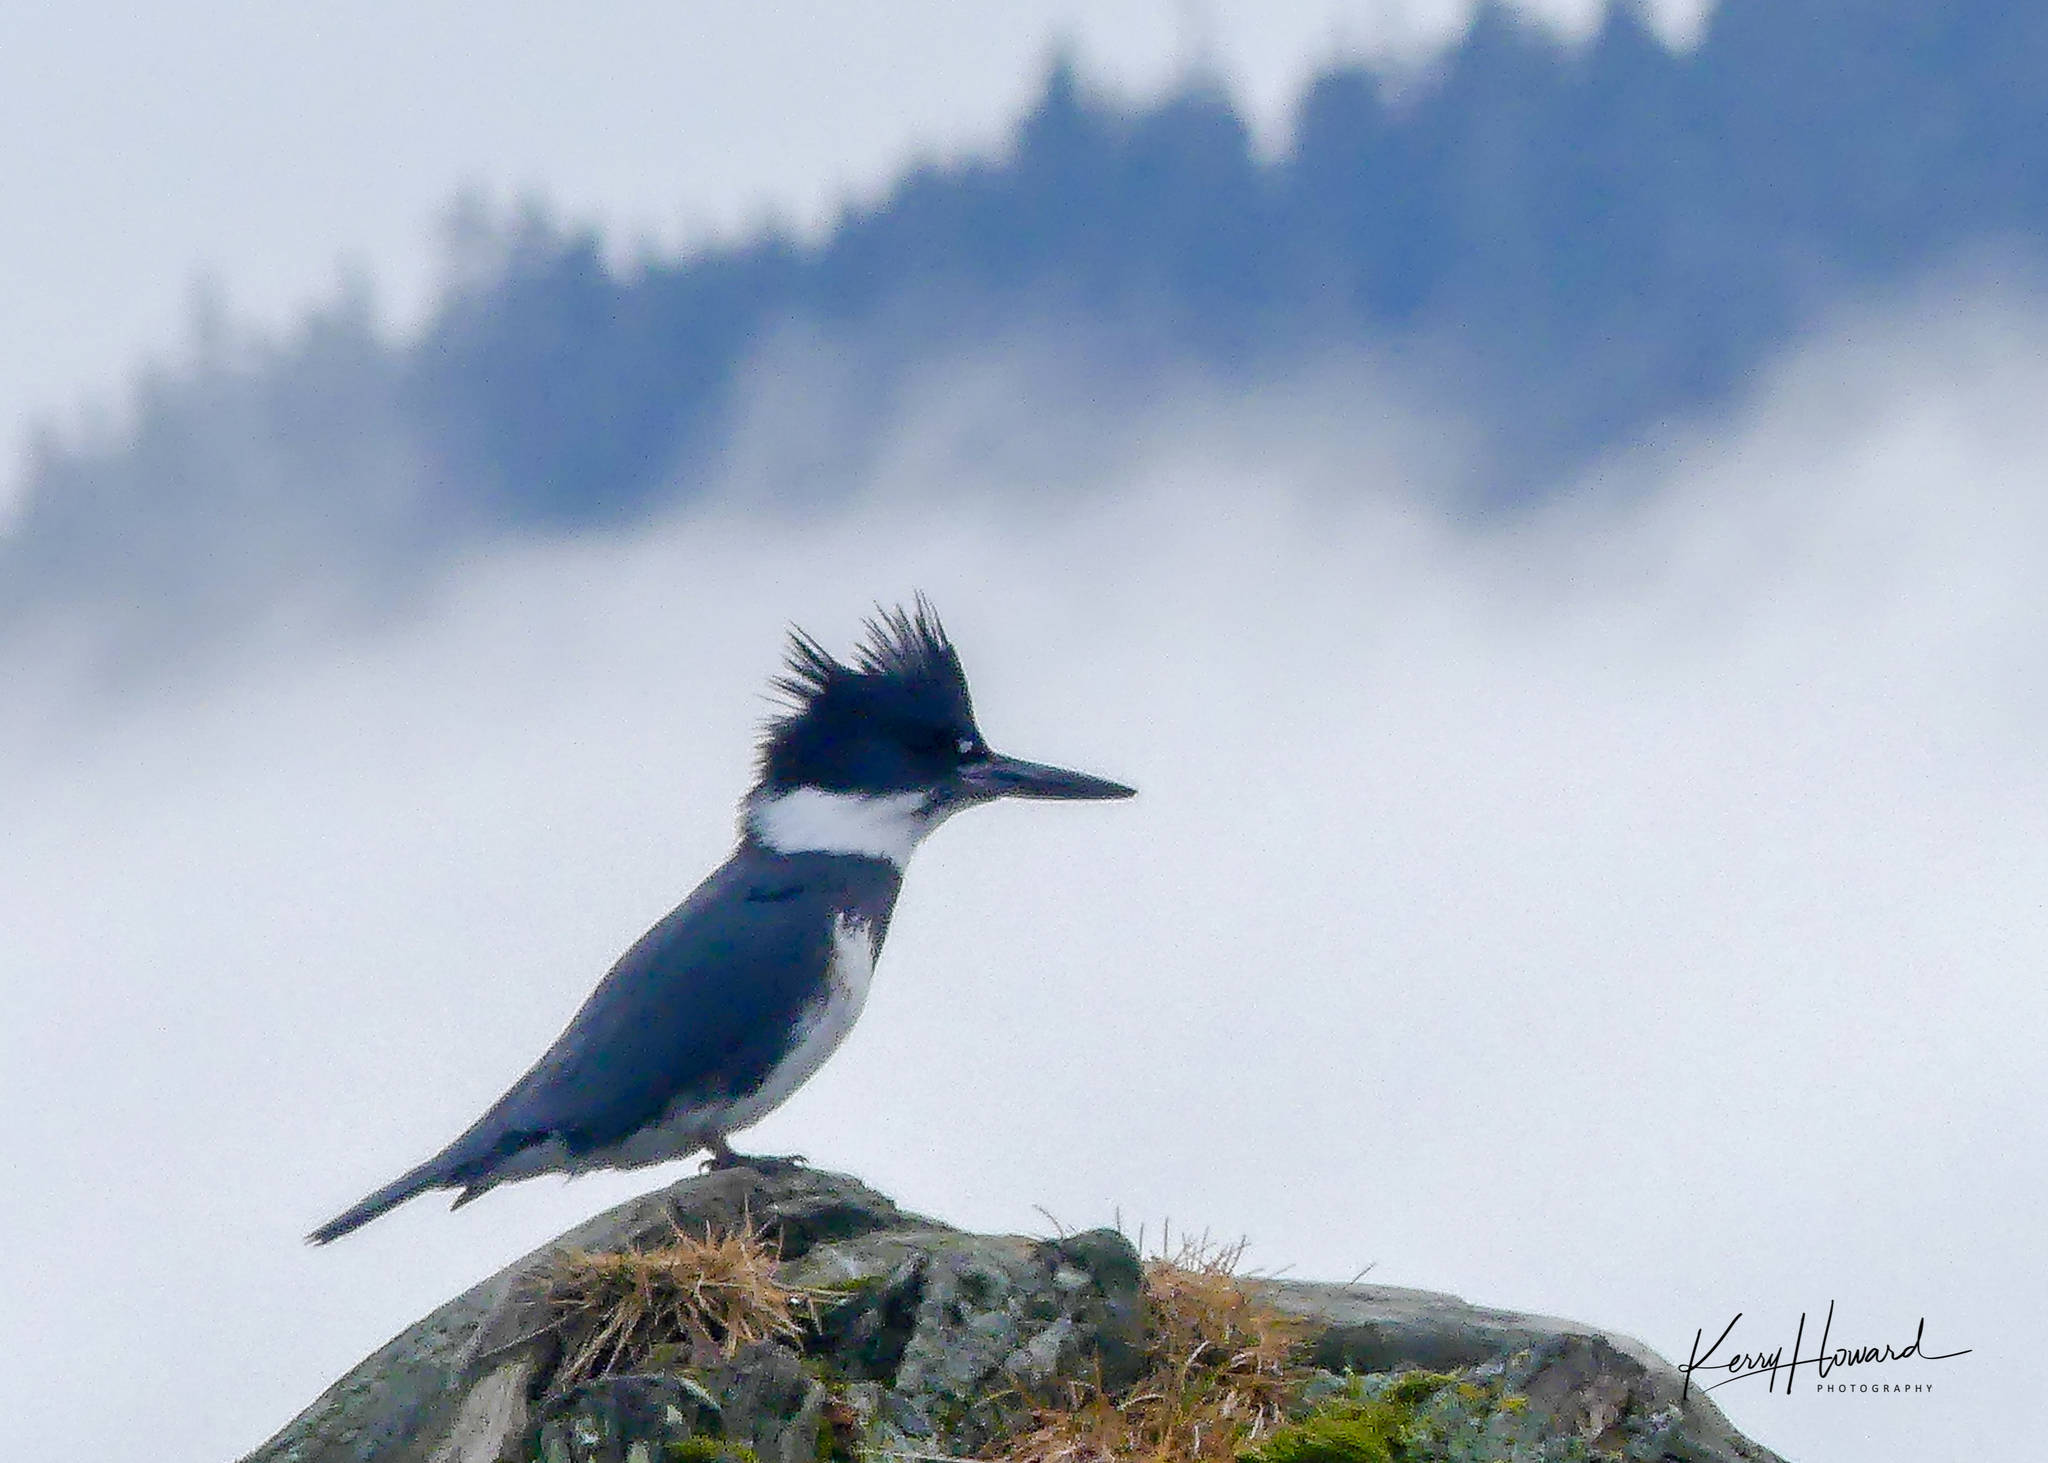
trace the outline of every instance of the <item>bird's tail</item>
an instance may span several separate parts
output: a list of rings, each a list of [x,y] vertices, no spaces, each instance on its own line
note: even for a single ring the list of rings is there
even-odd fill
[[[499,1166],[542,1136],[522,1129],[508,1129],[496,1107],[437,1155],[380,1188],[308,1235],[308,1244],[323,1245],[349,1233],[421,1193],[434,1188],[461,1188],[454,1207],[459,1207],[504,1181]]]
[[[400,1204],[425,1191],[462,1181],[449,1173],[445,1153],[424,1163],[375,1191],[333,1219],[313,1230],[306,1238],[309,1244],[325,1245],[368,1223]]]

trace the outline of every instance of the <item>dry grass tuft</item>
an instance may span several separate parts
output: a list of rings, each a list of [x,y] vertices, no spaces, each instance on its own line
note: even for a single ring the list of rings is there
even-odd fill
[[[1132,1387],[1112,1396],[1099,1385],[1073,1387],[1061,1406],[1035,1406],[1031,1423],[1000,1445],[1001,1463],[1230,1463],[1281,1424],[1286,1398],[1306,1374],[1295,1358],[1306,1331],[1302,1323],[1259,1302],[1238,1273],[1245,1242],[1217,1246],[1205,1237],[1182,1241],[1145,1265],[1149,1303],[1148,1370]]]
[[[601,1253],[564,1251],[544,1281],[552,1328],[563,1340],[563,1358],[553,1382],[558,1390],[606,1374],[641,1369],[665,1354],[702,1366],[763,1340],[798,1341],[807,1321],[815,1326],[820,1296],[779,1282],[780,1247],[749,1224],[734,1232],[693,1237],[677,1227],[672,1242],[650,1250]]]

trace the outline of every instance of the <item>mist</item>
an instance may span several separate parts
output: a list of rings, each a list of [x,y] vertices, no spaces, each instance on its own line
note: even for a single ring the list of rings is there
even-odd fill
[[[0,1085],[8,1104],[5,1284],[9,1403],[24,1453],[58,1447],[81,1416],[170,1460],[239,1455],[415,1317],[567,1225],[686,1168],[513,1185],[454,1215],[429,1199],[317,1253],[300,1235],[457,1132],[550,1041],[612,959],[724,854],[786,623],[847,649],[871,605],[929,592],[961,649],[993,745],[1135,783],[1134,804],[980,810],[945,827],[912,867],[867,1016],[834,1062],[741,1146],[803,1153],[955,1223],[1030,1231],[1122,1221],[1249,1236],[1258,1266],[1432,1288],[1627,1330],[1670,1356],[1739,1312],[1773,1346],[1834,1300],[1838,1339],[1903,1341],[1927,1317],[1931,1399],[1788,1397],[1738,1382],[1715,1397],[1758,1440],[1801,1459],[1972,1455],[2009,1441],[2003,1367],[2046,1295],[2019,1231],[2048,1197],[2038,1157],[2048,850],[2048,504],[2048,309],[2020,291],[1949,285],[1836,321],[1725,413],[1672,422],[1535,505],[1474,517],[1459,424],[1365,356],[1325,360],[1241,392],[1190,378],[1131,415],[1058,412],[1084,385],[1030,352],[927,371],[856,491],[826,508],[763,500],[747,465],[807,443],[772,410],[717,503],[640,529],[480,552],[403,615],[282,637],[149,692],[68,700],[62,633],[18,665],[0,777],[0,980],[15,1004]],[[1016,491],[1048,457],[1095,474]]]
[[[414,48],[347,47],[351,97],[381,97],[423,149],[447,97],[465,98],[445,146],[485,128],[484,179],[503,177],[508,139],[524,138],[536,191],[523,206],[485,185],[449,210],[438,288],[392,318],[392,268],[350,270],[332,297],[283,321],[218,289],[196,291],[188,346],[141,373],[132,392],[35,434],[17,509],[0,524],[0,629],[96,616],[112,676],[127,683],[212,645],[319,620],[304,582],[324,583],[341,617],[393,608],[463,561],[514,540],[645,530],[732,487],[823,505],[863,482],[896,481],[884,458],[907,423],[898,406],[942,362],[983,374],[996,342],[1026,343],[1148,413],[1191,368],[1234,396],[1332,352],[1369,357],[1462,418],[1457,454],[1485,460],[1486,503],[1522,503],[1686,415],[1725,415],[1761,371],[1848,303],[1995,250],[2039,275],[2048,223],[2038,76],[2048,72],[2048,11],[1979,1],[1932,8],[1913,0],[1728,0],[1676,51],[1637,5],[1504,6],[1400,5],[1380,19],[1434,12],[1449,47],[1416,70],[1317,0],[1258,23],[1274,52],[1256,62],[1238,9],[1216,7],[1218,72],[1185,61],[1174,83],[1131,85],[1130,50],[1090,28],[1049,68],[1012,50],[1054,12],[1019,10],[1010,42],[956,54],[970,36],[902,9],[890,23],[928,31],[910,52],[873,24],[849,47],[829,29],[749,19],[709,46],[534,15],[475,48],[451,16]],[[119,198],[117,235],[156,250],[128,282],[160,273],[182,225],[279,224],[307,178],[320,179],[319,237],[331,241],[425,185],[438,205],[458,186],[416,149],[386,147],[360,105],[322,105],[336,33],[266,70],[283,33],[219,50],[263,94],[305,95],[308,115],[229,106],[233,141],[203,131]],[[684,231],[635,247],[634,212],[705,203],[735,184],[787,194],[790,142],[823,127],[805,190],[830,216]],[[763,416],[763,382],[794,359],[806,374],[832,361],[837,433],[823,435],[810,392],[784,389]],[[731,107],[663,63],[676,46],[748,77]],[[748,430],[808,446],[778,482],[733,455]],[[1156,59],[1169,29],[1203,29],[1185,6],[1122,9]],[[93,323],[53,333],[78,342],[119,316],[105,267],[86,271]],[[189,174],[200,157],[229,170],[235,203],[215,210]],[[24,234],[90,259],[93,230],[55,220]],[[182,179],[175,222],[142,201],[163,178]],[[915,52],[915,88],[859,70]],[[70,369],[34,351],[13,366],[53,381]],[[602,56],[624,50],[646,66],[636,86]],[[1331,46],[1314,62],[1303,38],[1327,24]],[[290,84],[309,58],[322,68],[318,87]],[[467,100],[484,95],[508,111],[494,123]],[[255,139],[262,164],[223,163]],[[282,165],[291,186],[250,188]],[[870,76],[859,102],[833,89]]]

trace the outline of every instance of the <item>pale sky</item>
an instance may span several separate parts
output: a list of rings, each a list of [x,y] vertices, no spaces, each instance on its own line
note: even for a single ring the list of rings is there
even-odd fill
[[[1128,806],[994,808],[953,822],[917,856],[868,1013],[843,1052],[754,1141],[863,1175],[914,1207],[985,1228],[1157,1220],[1251,1238],[1257,1264],[1436,1288],[1630,1331],[1669,1355],[1740,1309],[1772,1345],[1832,1299],[1856,1338],[1975,1347],[1911,1404],[1718,1392],[1739,1426],[1804,1463],[1990,1455],[2031,1426],[2009,1380],[2047,1298],[2037,1262],[2048,857],[2048,522],[2048,302],[1992,282],[1940,279],[1787,347],[1749,399],[1715,416],[1665,425],[1544,507],[1476,529],[1439,511],[1463,442],[1458,425],[1355,359],[1224,397],[1192,384],[1120,432],[1116,479],[1073,484],[1069,513],[962,507],[960,442],[1047,430],[1045,357],[935,363],[870,484],[824,519],[686,518],[629,539],[514,548],[464,564],[416,618],[243,658],[148,702],[63,721],[61,645],[0,697],[0,1101],[0,1229],[0,1406],[24,1455],[74,1452],[80,1435],[144,1438],[166,1463],[239,1456],[390,1335],[531,1245],[678,1170],[513,1186],[455,1215],[428,1200],[318,1253],[304,1230],[451,1137],[540,1051],[617,953],[723,855],[783,624],[796,619],[842,650],[871,599],[929,589],[951,622],[995,745],[1137,783]],[[918,156],[995,146],[1063,36],[1093,76],[1145,96],[1198,62],[1223,71],[1274,140],[1301,77],[1333,54],[1415,57],[1456,29],[1458,5],[1178,4],[867,7],[400,5],[14,7],[0,55],[0,209],[0,441],[36,414],[116,406],[128,371],[178,350],[194,276],[211,276],[241,319],[274,326],[359,266],[400,326],[432,292],[435,220],[457,189],[539,194],[630,247],[733,233],[772,213],[812,229]],[[794,450],[772,401],[757,419],[761,451]]]
[[[141,1437],[168,1463],[239,1456],[394,1332],[560,1229],[682,1169],[512,1185],[455,1214],[424,1200],[318,1252],[302,1233],[453,1136],[542,1050],[613,958],[723,855],[785,620],[847,649],[870,599],[927,588],[950,619],[994,745],[1132,781],[1132,804],[990,808],[954,820],[917,854],[864,1021],[818,1077],[749,1141],[863,1175],[914,1209],[997,1230],[1165,1221],[1251,1239],[1258,1265],[1432,1288],[1627,1330],[1669,1355],[1740,1310],[1760,1347],[1836,1301],[1838,1337],[1974,1348],[1917,1400],[1718,1393],[1739,1426],[1803,1463],[1994,1456],[2030,1423],[2010,1380],[2048,1297],[2036,1262],[2048,919],[2048,509],[2048,301],[1947,283],[1792,350],[1739,411],[1665,429],[1579,491],[1479,529],[1438,507],[1449,424],[1355,363],[1226,397],[1194,388],[1127,423],[1114,481],[1075,484],[1065,511],[974,490],[938,443],[1022,430],[1071,384],[1043,361],[936,364],[879,476],[837,514],[778,522],[734,510],[618,539],[508,549],[468,564],[417,618],[252,658],[51,739],[33,666],[0,709],[0,987],[9,991],[0,1202],[0,1407],[24,1456],[56,1456],[81,1436]]]
[[[436,286],[438,224],[460,190],[502,203],[538,195],[570,220],[600,223],[622,253],[738,234],[772,217],[815,231],[849,200],[873,197],[912,159],[994,148],[1037,87],[1055,45],[1071,44],[1090,76],[1133,97],[1153,96],[1198,64],[1223,75],[1274,141],[1305,75],[1335,57],[1419,58],[1458,32],[1468,0],[1042,0],[979,8],[932,0],[853,6],[768,0],[748,5],[629,0],[571,6],[519,0],[475,6],[371,0],[275,5],[174,0],[148,6],[23,0],[9,6],[0,52],[0,410],[0,502],[6,501],[32,421],[118,420],[128,381],[143,360],[174,360],[186,346],[196,290],[212,289],[243,324],[273,331],[356,275],[369,281],[384,318],[400,329],[416,318]],[[1528,0],[1527,7],[1567,33],[1582,33],[1599,13],[1598,0]],[[1700,9],[1698,0],[1661,0],[1656,10],[1676,35]]]

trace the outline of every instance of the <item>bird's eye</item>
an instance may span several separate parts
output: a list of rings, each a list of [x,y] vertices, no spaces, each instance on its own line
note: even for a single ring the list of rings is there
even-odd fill
[[[966,758],[975,755],[979,749],[975,739],[962,737],[958,740],[956,750],[961,757]]]

